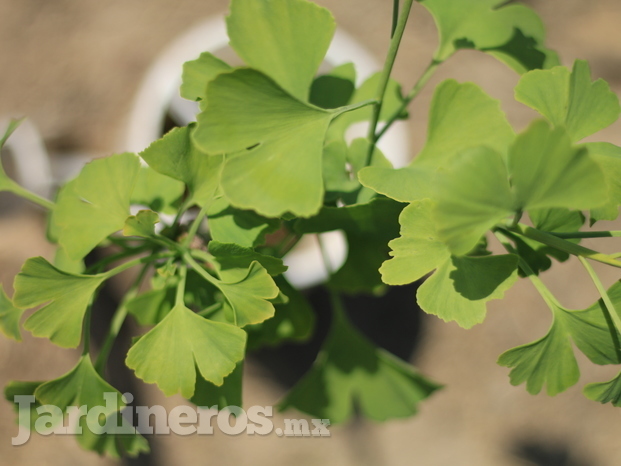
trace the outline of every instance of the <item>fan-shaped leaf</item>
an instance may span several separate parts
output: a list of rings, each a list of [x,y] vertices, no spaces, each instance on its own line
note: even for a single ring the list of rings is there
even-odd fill
[[[61,271],[41,257],[37,257],[27,260],[20,272],[16,277],[14,285],[15,291],[13,299],[15,306],[22,308],[32,308],[42,304],[49,303],[30,316],[24,323],[24,328],[30,331],[35,336],[48,338],[54,343],[62,347],[75,348],[80,344],[84,316],[93,294],[106,278],[106,275],[79,275]]]

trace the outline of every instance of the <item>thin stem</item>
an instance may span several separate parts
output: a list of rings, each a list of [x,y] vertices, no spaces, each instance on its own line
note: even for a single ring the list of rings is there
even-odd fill
[[[219,288],[220,288],[221,282],[212,276],[195,261],[189,253],[185,253],[183,256],[183,260],[208,282]],[[236,309],[232,306],[233,314],[233,324],[237,326],[238,319],[237,318],[237,313]]]
[[[102,271],[104,267],[111,263],[149,251],[152,251],[153,249],[151,245],[145,245],[138,248],[133,248],[114,255],[108,256],[102,259],[87,269],[84,273],[89,274]]]
[[[211,205],[210,201],[203,206],[197,216],[194,220],[183,243],[183,245],[187,247],[191,244],[199,229],[204,219],[207,214],[207,211]]]
[[[617,331],[621,334],[621,319],[606,289],[592,267],[587,260],[582,257],[578,258],[588,273],[596,287],[604,303],[609,316],[613,323]]]
[[[383,70],[380,79],[376,95],[377,104],[373,108],[372,116],[368,133],[368,138],[371,142],[366,162],[367,167],[370,164],[375,144],[377,140],[375,135],[381,112],[383,99],[387,88],[399,48],[409,16],[412,5],[414,0],[405,0],[394,31],[389,48]]]
[[[510,242],[504,232],[498,230],[495,235],[506,250],[510,253],[518,256],[518,266],[535,287],[546,303],[553,311],[555,307],[562,307],[556,298],[543,282],[531,268],[527,262],[521,257]]]
[[[189,253],[184,253],[183,258],[184,262],[192,268],[207,281],[215,286],[219,286],[219,281],[211,275],[202,267],[195,261]]]
[[[208,263],[214,265],[216,265],[216,261],[214,256],[203,250],[197,249],[193,249],[189,251],[191,255],[192,256],[197,259]]]
[[[106,280],[118,274],[135,266],[142,264],[151,263],[161,259],[175,257],[177,253],[168,252],[164,252],[166,253],[154,254],[149,256],[143,257],[138,258],[124,263],[102,274],[104,275]]]
[[[100,351],[94,366],[97,372],[102,376],[111,350],[114,343],[128,314],[127,303],[137,295],[140,286],[151,264],[147,263],[143,267],[134,282],[125,295],[118,307],[112,319],[108,333]]]
[[[619,268],[621,268],[621,262],[616,260],[610,256],[573,243],[553,235],[522,224],[506,228],[510,231],[552,247],[576,256],[581,256]]]
[[[397,28],[399,16],[399,0],[393,0],[393,13],[391,34],[391,38],[394,37],[395,32]]]
[[[185,306],[185,293],[187,272],[187,268],[182,266],[183,267],[179,267],[179,281],[177,287],[175,299],[175,307],[181,306]]]
[[[432,60],[406,97],[403,100],[401,105],[387,120],[385,124],[380,131],[376,133],[373,139],[376,142],[381,139],[388,130],[401,116],[405,111],[409,105],[419,94],[433,75],[439,66],[443,63],[442,61]]]
[[[82,356],[88,355],[90,351],[90,332],[91,320],[92,308],[95,297],[93,295],[86,311],[83,323],[83,345]]]
[[[11,190],[16,194],[23,198],[32,202],[44,208],[49,210],[53,210],[55,206],[53,202],[38,195],[26,189],[15,183]]]
[[[575,232],[545,232],[551,235],[555,236],[559,238],[569,239],[592,238],[615,237],[621,237],[621,231],[579,231]]]

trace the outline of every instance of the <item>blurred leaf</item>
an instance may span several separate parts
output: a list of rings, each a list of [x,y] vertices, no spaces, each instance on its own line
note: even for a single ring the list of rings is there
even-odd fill
[[[556,127],[565,127],[572,141],[578,141],[609,126],[617,120],[621,111],[618,98],[610,89],[608,83],[601,79],[591,83],[591,72],[588,63],[582,60],[576,60],[572,72],[564,67],[556,67],[546,71],[538,70],[532,71],[524,75],[516,87],[515,92],[515,99],[534,109],[546,117]]]
[[[235,243],[243,247],[251,248],[261,244],[265,241],[265,235],[276,231],[280,225],[279,219],[270,219],[263,217],[255,212],[250,210],[243,210],[233,207],[223,198],[216,198],[208,209],[208,224],[211,237],[215,240],[222,243]]]
[[[430,109],[427,138],[424,148],[408,167],[395,170],[388,168],[365,168],[360,171],[359,177],[362,184],[382,194],[403,202],[410,202],[429,197],[433,190],[433,180],[437,169],[453,162],[458,154],[468,149],[483,145],[494,149],[505,155],[510,144],[515,138],[515,134],[500,107],[499,101],[490,97],[477,85],[470,83],[460,84],[453,80],[447,80],[436,87]]]
[[[155,225],[161,221],[158,214],[150,210],[141,210],[134,216],[129,216],[127,219],[123,228],[123,235],[128,236],[149,237],[155,235]]]
[[[205,407],[210,408],[215,405],[219,411],[229,406],[233,406],[242,407],[242,389],[244,360],[238,362],[232,373],[225,377],[222,385],[218,386],[205,380],[199,373],[197,374],[196,387],[193,395],[190,401],[200,407]]]
[[[586,144],[588,151],[591,156],[600,166],[605,177],[607,190],[606,203],[600,207],[591,210],[591,225],[600,220],[615,220],[619,214],[619,205],[621,205],[621,148],[612,144],[600,142],[601,143],[590,143]]]
[[[254,350],[266,346],[276,346],[287,341],[305,341],[311,336],[315,326],[315,313],[303,294],[291,285],[284,276],[277,276],[275,281],[280,290],[288,297],[288,302],[275,305],[275,316],[257,325],[249,325],[245,329],[248,333],[248,350]]]
[[[228,243],[221,243],[217,241],[211,241],[209,244],[209,251],[218,263],[221,270],[236,269],[242,269],[246,271],[253,261],[257,261],[266,269],[267,273],[273,276],[279,275],[285,272],[288,268],[283,263],[282,259],[261,254],[249,248],[243,247],[238,244]]]
[[[131,204],[136,205],[143,205],[154,211],[170,214],[176,213],[176,208],[174,204],[179,201],[184,193],[185,187],[183,183],[168,176],[163,175],[148,166],[141,166],[137,177],[135,186],[131,196]]]
[[[416,413],[418,403],[441,387],[419,374],[413,367],[371,343],[347,322],[344,317],[335,313],[329,334],[312,368],[282,400],[279,407],[281,411],[293,408],[320,419],[329,419],[332,425],[345,422],[354,415],[354,406],[358,407],[367,418],[377,421],[408,417]]]
[[[346,260],[342,267],[334,273],[329,282],[330,286],[341,291],[353,294],[357,293],[372,292],[382,285],[381,277],[378,271],[379,267],[388,257],[388,241],[398,236],[398,218],[405,205],[386,198],[374,199],[370,203],[343,207],[324,207],[317,216],[307,219],[302,219],[295,223],[295,229],[300,233],[318,233],[336,230],[343,230],[347,238],[348,246],[348,252]]]
[[[230,70],[230,66],[210,53],[205,51],[197,59],[185,62],[183,66],[182,81],[180,89],[180,93],[183,98],[194,101],[203,100],[205,99],[207,84],[222,72]]]
[[[601,383],[593,383],[585,385],[583,392],[588,399],[599,402],[603,404],[610,402],[614,407],[621,407],[621,373],[609,381]]]
[[[506,5],[505,0],[472,0],[465,2],[450,0],[419,0],[432,14],[439,31],[440,43],[435,55],[435,60],[444,61],[460,48],[469,48],[488,52],[505,63],[518,72],[523,72],[532,68],[541,68],[547,65],[557,64],[558,59],[554,53],[544,48],[545,33],[542,22],[536,13],[524,5],[514,4]]]
[[[8,337],[18,341],[22,340],[20,329],[20,320],[24,311],[14,306],[12,302],[5,292],[4,287],[0,285],[0,330]]]
[[[355,90],[355,84],[356,74],[354,66],[351,62],[334,68],[328,73],[315,78],[311,87],[309,102],[312,104],[325,109],[332,109],[344,106],[350,102]]]
[[[307,100],[312,82],[327,51],[335,29],[334,19],[328,10],[306,0],[272,0],[268,1],[244,0],[231,0],[230,15],[226,18],[228,34],[231,46],[249,66],[268,75],[285,90],[302,102]]]
[[[585,149],[572,147],[568,134],[563,128],[551,129],[547,122],[539,120],[532,123],[526,131],[519,135],[510,150],[508,165],[518,209],[528,210],[537,208],[564,207],[569,209],[582,210],[601,206],[606,198],[606,182],[599,166],[588,154]]]

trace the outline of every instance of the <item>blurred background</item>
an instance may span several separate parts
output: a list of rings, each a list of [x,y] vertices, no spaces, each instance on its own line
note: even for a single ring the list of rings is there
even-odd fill
[[[181,465],[298,464],[462,466],[618,466],[621,462],[621,410],[588,401],[580,394],[584,383],[607,380],[617,373],[614,367],[594,367],[578,355],[583,375],[579,384],[554,398],[528,395],[523,386],[511,387],[507,370],[494,363],[501,352],[544,336],[550,322],[550,313],[529,283],[520,281],[502,301],[493,301],[486,322],[468,331],[415,311],[414,288],[401,290],[388,301],[377,303],[377,312],[384,313],[397,306],[406,313],[405,354],[424,373],[447,386],[421,405],[420,413],[414,418],[379,425],[360,421],[332,428],[332,438],[292,438],[239,436],[157,437],[152,457],[135,460],[131,464]],[[41,136],[57,179],[69,175],[85,160],[124,150],[128,140],[127,124],[147,71],[172,42],[203,20],[227,12],[227,0],[0,0],[0,118],[25,116]],[[621,4],[618,0],[530,0],[525,2],[540,13],[548,30],[548,45],[559,52],[563,63],[570,66],[577,57],[589,60],[595,77],[605,78],[617,93],[621,93]],[[478,52],[462,51],[442,67],[411,109],[411,119],[407,124],[412,157],[422,145],[433,86],[448,77],[475,82],[499,100],[517,130],[523,129],[535,114],[511,98],[519,76],[492,58]],[[51,257],[52,249],[45,241],[43,212],[10,196],[0,196],[0,280],[10,295],[13,278],[27,258],[38,255]],[[115,464],[85,452],[69,437],[34,437],[27,445],[16,448],[9,443],[17,431],[11,406],[0,402],[0,464],[81,465]],[[57,348],[48,342],[24,335],[21,345],[0,337],[0,385],[10,380],[42,380],[57,377],[74,366],[78,353]],[[386,0],[316,0],[334,13],[338,25],[381,63],[389,42],[392,2]],[[436,32],[429,13],[415,3],[394,74],[407,91],[429,61],[436,44]],[[596,292],[577,263],[571,261],[542,276],[566,307],[584,307],[596,300]],[[268,355],[248,364],[245,391],[245,405],[274,405],[284,392],[287,381],[273,378]],[[177,397],[167,399],[151,386],[138,385],[144,402],[172,407],[184,401]],[[620,123],[590,138],[621,144]],[[618,270],[597,268],[607,286],[619,277]],[[621,251],[619,239],[607,239],[601,250]],[[123,288],[123,282],[110,291],[111,300]]]

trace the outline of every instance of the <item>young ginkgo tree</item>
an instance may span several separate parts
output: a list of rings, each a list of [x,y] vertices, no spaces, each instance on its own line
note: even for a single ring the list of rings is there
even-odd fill
[[[60,188],[53,203],[26,191],[0,170],[0,189],[23,196],[49,210],[48,239],[59,246],[53,264],[41,257],[29,259],[15,279],[13,297],[0,293],[0,325],[5,335],[20,341],[20,327],[63,348],[84,348],[73,370],[52,381],[11,382],[4,391],[11,401],[16,394],[34,395],[38,405],[103,407],[106,393],[118,393],[118,406],[123,407],[122,395],[106,381],[106,365],[112,344],[129,315],[147,330],[135,340],[124,361],[140,379],[157,385],[165,395],[179,394],[200,406],[241,405],[242,364],[248,351],[311,336],[315,317],[303,294],[285,280],[283,258],[304,235],[341,230],[349,243],[347,259],[327,280],[333,306],[332,326],[313,367],[280,402],[281,409],[293,408],[333,423],[345,422],[356,412],[377,421],[413,415],[421,401],[441,387],[406,363],[373,344],[350,323],[341,303],[343,294],[379,293],[389,285],[405,285],[427,277],[417,292],[418,305],[426,312],[468,328],[484,321],[487,301],[498,299],[521,277],[531,280],[552,313],[553,322],[546,336],[501,354],[498,363],[510,368],[510,382],[536,394],[544,388],[552,396],[579,382],[574,346],[595,364],[621,364],[621,282],[606,290],[589,264],[594,260],[621,268],[618,258],[579,245],[580,238],[621,236],[621,232],[591,230],[596,221],[616,219],[621,201],[621,148],[608,143],[580,142],[618,120],[620,103],[603,80],[592,81],[588,63],[577,60],[571,69],[561,66],[555,53],[545,47],[542,22],[530,8],[500,0],[418,0],[434,16],[440,44],[415,86],[405,96],[390,75],[414,0],[396,1],[392,38],[383,69],[356,88],[354,66],[348,63],[316,76],[336,29],[330,12],[307,0],[232,0],[226,23],[231,46],[246,65],[235,68],[207,52],[183,66],[182,97],[200,103],[196,122],[170,131],[139,154],[125,153],[91,161],[78,176]],[[477,85],[448,79],[436,87],[429,111],[427,138],[422,150],[407,167],[395,169],[375,145],[396,121],[407,117],[407,108],[439,67],[462,49],[473,49],[491,55],[521,75],[514,97],[541,115],[517,135],[496,101]],[[565,309],[538,278],[539,273],[572,256],[579,257],[602,297],[587,309]],[[95,350],[89,341],[92,306],[104,282],[132,267],[136,277],[115,314],[103,347]],[[76,438],[83,447],[115,456],[139,454],[149,448],[143,436],[93,433],[86,430]],[[610,381],[585,386],[587,398],[621,406],[621,375]],[[118,251],[85,269],[83,260],[95,247],[112,243]],[[367,121],[368,136],[350,141],[345,135],[351,125]],[[488,240],[503,246],[505,254],[491,254]],[[20,122],[13,121],[0,142],[4,143]],[[39,308],[20,324],[24,310]],[[148,206],[131,216],[130,206]]]

